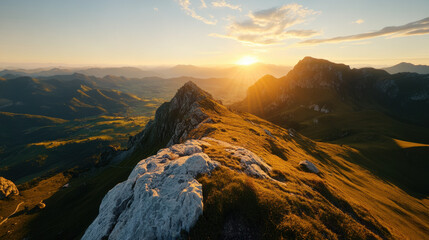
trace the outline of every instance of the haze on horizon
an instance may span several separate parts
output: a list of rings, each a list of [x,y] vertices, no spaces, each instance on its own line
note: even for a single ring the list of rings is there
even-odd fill
[[[339,0],[319,1],[304,0],[300,1],[214,0],[168,0],[164,1],[148,0],[128,0],[119,2],[114,0],[74,1],[58,1],[52,0],[30,1],[2,0],[0,6],[0,67],[97,66],[150,66],[184,64],[203,65],[246,64],[257,62],[269,63],[279,65],[293,65],[305,56],[311,56],[348,64],[354,66],[389,66],[403,61],[429,65],[429,2],[425,0],[417,0],[343,1]]]

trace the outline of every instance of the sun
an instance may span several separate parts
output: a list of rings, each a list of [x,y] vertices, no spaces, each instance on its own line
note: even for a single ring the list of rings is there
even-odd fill
[[[236,64],[241,65],[250,65],[258,62],[258,59],[256,57],[252,56],[243,56],[243,57],[239,59],[236,63]]]

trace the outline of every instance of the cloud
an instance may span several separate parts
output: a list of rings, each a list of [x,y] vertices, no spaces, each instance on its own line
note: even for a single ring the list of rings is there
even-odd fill
[[[208,19],[197,14],[196,12],[191,6],[190,0],[178,0],[179,5],[181,6],[182,10],[184,10],[186,14],[198,20],[210,25],[214,25],[218,22],[214,18]],[[202,4],[206,4],[205,3],[203,0],[202,3]],[[205,5],[201,5],[203,6]]]
[[[363,19],[359,19],[355,21],[352,23],[360,24],[364,23],[364,20]]]
[[[160,10],[158,8],[154,7],[154,9],[153,7],[154,11],[158,12]]]
[[[298,29],[288,30],[293,26],[305,22],[309,16],[315,15],[319,13],[310,9],[305,8],[301,5],[297,4],[290,4],[277,7],[254,12],[249,12],[247,20],[239,22],[240,21],[232,21],[227,27],[228,33],[223,35],[221,34],[210,34],[210,36],[232,39],[248,44],[257,45],[277,44],[287,39],[294,38],[307,38],[318,34],[318,32],[313,30],[304,30]]]
[[[403,25],[399,26],[389,26],[377,31],[359,34],[322,39],[311,39],[301,42],[301,44],[313,44],[330,43],[334,43],[350,41],[354,41],[373,38],[377,37],[386,36],[400,37],[405,36],[420,35],[429,34],[429,17],[420,20]]]
[[[228,3],[224,0],[216,0],[218,1],[214,1],[211,3],[213,7],[225,7],[235,10],[239,10],[241,12],[242,10],[240,5],[235,5]]]
[[[207,4],[206,4],[205,0],[201,0],[201,4],[200,8],[207,8]]]

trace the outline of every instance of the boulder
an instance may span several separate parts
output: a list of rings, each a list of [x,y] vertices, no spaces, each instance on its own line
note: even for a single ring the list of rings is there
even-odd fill
[[[265,133],[270,136],[270,137],[275,138],[269,130],[265,129],[264,128]]]
[[[300,166],[305,168],[307,170],[313,173],[319,174],[318,173],[320,172],[316,166],[311,162],[307,160],[304,160],[299,163]]]
[[[19,192],[17,188],[13,182],[2,177],[0,177],[0,200],[3,199],[4,199],[12,195],[18,195],[19,193]]]
[[[202,184],[195,179],[197,175],[210,172],[220,164],[212,159],[202,151],[201,146],[208,143],[196,140],[189,140],[182,144],[177,144],[167,148],[161,149],[158,153],[139,162],[126,181],[118,184],[108,192],[102,201],[99,210],[99,214],[86,231],[82,239],[179,239],[183,231],[187,233],[203,213],[203,199]]]

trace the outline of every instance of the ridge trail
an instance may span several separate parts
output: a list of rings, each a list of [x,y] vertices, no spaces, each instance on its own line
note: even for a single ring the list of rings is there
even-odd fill
[[[4,223],[12,216],[17,212],[21,204],[25,203],[23,201],[19,203],[16,208],[14,212],[12,213],[1,222],[0,221],[0,225],[2,225]]]

